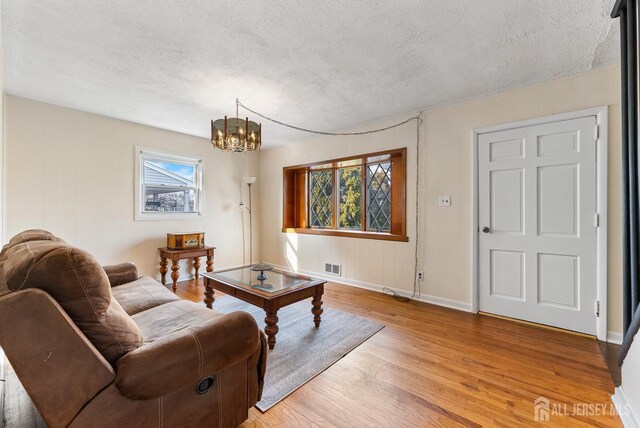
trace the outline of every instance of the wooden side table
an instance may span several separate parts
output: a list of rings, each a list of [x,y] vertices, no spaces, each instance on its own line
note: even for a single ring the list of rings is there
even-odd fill
[[[206,246],[201,248],[195,248],[176,250],[169,249],[166,247],[158,248],[161,258],[160,265],[161,281],[163,285],[166,283],[166,278],[168,259],[172,261],[171,270],[171,276],[173,283],[172,288],[175,293],[177,286],[177,281],[179,277],[179,260],[184,259],[193,259],[195,271],[195,278],[199,279],[200,257],[206,257],[206,272],[213,272],[214,256],[215,247]]]

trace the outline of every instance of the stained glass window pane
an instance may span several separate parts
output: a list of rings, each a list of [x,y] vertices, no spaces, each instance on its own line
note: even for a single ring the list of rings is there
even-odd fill
[[[320,228],[329,228],[333,227],[333,206],[332,202],[333,194],[333,170],[322,170],[318,171],[309,171],[309,206],[310,226]]]
[[[383,162],[381,163],[367,165],[366,176],[366,190],[367,204],[366,229],[371,231],[386,232],[390,231],[391,221],[391,162]]]
[[[348,229],[361,230],[362,196],[362,166],[356,167],[341,168],[337,170],[339,181],[339,210],[338,227],[342,229]]]

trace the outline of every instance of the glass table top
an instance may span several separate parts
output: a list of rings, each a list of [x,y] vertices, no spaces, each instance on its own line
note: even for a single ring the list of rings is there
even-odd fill
[[[260,275],[260,271],[252,271],[250,266],[223,271],[214,272],[206,275],[217,279],[229,281],[235,285],[248,289],[254,289],[269,293],[274,293],[293,288],[309,284],[318,280],[303,276],[278,270],[265,271],[264,274],[268,278],[262,282],[256,278]]]

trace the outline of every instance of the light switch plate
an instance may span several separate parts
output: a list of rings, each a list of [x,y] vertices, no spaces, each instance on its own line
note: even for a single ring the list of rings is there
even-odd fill
[[[450,207],[451,205],[451,197],[449,196],[439,196],[439,206],[442,207]]]

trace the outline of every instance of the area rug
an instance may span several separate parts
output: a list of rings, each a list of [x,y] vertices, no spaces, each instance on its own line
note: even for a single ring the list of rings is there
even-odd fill
[[[318,329],[314,328],[311,300],[305,300],[283,308],[278,313],[278,323],[279,331],[276,337],[277,341],[274,350],[269,351],[264,388],[261,401],[255,406],[261,411],[265,412],[287,396],[332,365],[384,327],[385,325],[325,306],[321,324]],[[256,320],[260,328],[264,329],[265,313],[262,309],[229,296],[224,296],[215,300],[213,307],[216,311],[227,313],[239,310],[249,312]]]

